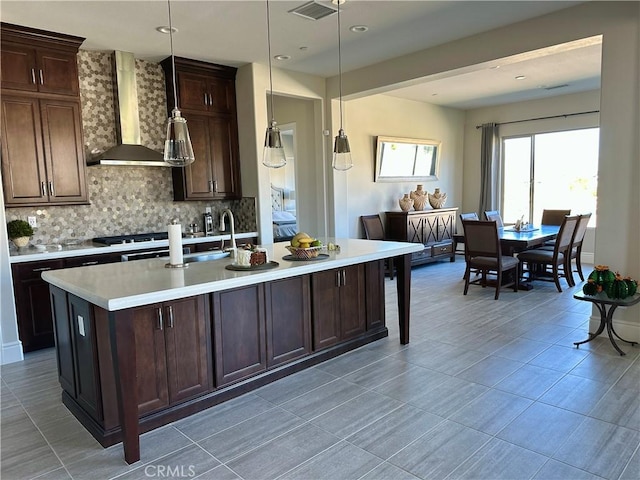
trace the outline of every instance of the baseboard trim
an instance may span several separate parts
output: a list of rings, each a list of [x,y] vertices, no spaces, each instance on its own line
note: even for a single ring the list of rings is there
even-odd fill
[[[617,334],[621,337],[626,340],[640,343],[640,328],[639,324],[621,320],[614,319],[613,320],[613,326]],[[600,324],[600,315],[592,315],[589,320],[589,332],[596,332]],[[616,339],[620,346],[629,345]],[[607,336],[606,330],[600,336]]]
[[[19,340],[14,342],[6,343],[2,344],[0,355],[0,364],[6,364],[18,362],[24,360],[22,344]]]
[[[581,263],[584,264],[588,264],[593,265],[594,263],[594,253],[589,252],[585,253],[583,252],[581,255]]]

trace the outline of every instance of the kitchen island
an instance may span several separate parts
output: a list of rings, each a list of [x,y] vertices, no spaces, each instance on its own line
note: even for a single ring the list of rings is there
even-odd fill
[[[265,246],[270,260],[279,263],[272,268],[249,271],[228,271],[231,259],[194,263],[183,269],[165,268],[166,258],[47,271],[41,276],[49,283],[56,338],[56,349],[63,402],[104,447],[122,440],[127,463],[139,461],[139,434],[189,415],[388,335],[385,323],[384,286],[384,258],[396,257],[400,342],[409,342],[410,255],[422,246],[409,243],[343,239],[330,240],[341,247],[320,260],[292,261],[283,259],[288,253],[283,242]]]

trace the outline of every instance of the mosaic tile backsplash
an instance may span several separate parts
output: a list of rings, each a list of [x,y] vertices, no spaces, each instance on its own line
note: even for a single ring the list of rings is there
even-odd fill
[[[189,224],[196,223],[203,229],[202,215],[207,207],[211,207],[216,231],[220,214],[227,207],[234,213],[236,232],[257,231],[255,197],[231,201],[189,202],[174,202],[170,167],[87,166],[87,184],[91,205],[9,208],[5,210],[7,221],[36,215],[38,227],[34,231],[32,244],[62,243],[71,240],[85,240],[100,236],[166,231],[168,223],[176,218],[186,231]],[[112,81],[111,53],[80,50],[78,60],[84,141],[87,150],[105,150],[116,144],[115,114]],[[160,65],[136,59],[136,78],[138,93],[141,141],[143,145],[162,152],[167,112],[163,70]]]

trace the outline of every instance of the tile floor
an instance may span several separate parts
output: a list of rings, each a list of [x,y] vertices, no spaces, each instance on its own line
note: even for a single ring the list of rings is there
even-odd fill
[[[1,479],[100,479],[174,478],[231,479],[492,479],[640,479],[640,347],[623,346],[629,355],[621,358],[604,337],[576,349],[571,342],[585,339],[590,305],[573,299],[569,289],[559,295],[552,284],[538,282],[532,291],[515,293],[506,289],[495,302],[492,291],[472,286],[467,296],[462,296],[464,262],[442,262],[413,269],[411,343],[402,347],[398,340],[394,282],[386,280],[388,338],[142,436],[140,463],[126,465],[120,444],[104,450],[61,404],[53,350],[28,354],[24,362],[1,367]]]

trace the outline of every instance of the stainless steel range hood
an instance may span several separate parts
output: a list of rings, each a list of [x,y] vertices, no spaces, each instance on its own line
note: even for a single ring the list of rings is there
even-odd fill
[[[113,53],[114,91],[116,118],[116,130],[118,145],[87,159],[87,165],[159,166],[164,167],[172,166],[164,161],[163,154],[141,145],[137,89],[135,75],[135,59],[133,53],[118,51]]]

